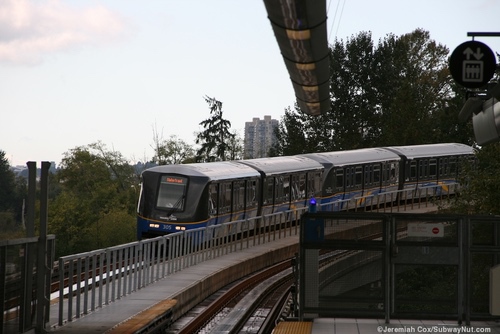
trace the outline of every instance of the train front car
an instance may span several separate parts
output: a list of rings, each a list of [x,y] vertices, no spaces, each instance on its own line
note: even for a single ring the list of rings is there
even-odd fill
[[[258,172],[247,166],[231,162],[214,162],[179,165],[172,165],[158,166],[145,170],[142,174],[141,192],[137,212],[137,236],[138,240],[211,225],[235,219],[239,219],[256,215],[258,204],[256,198],[260,176]]]
[[[463,144],[453,143],[444,143],[442,144],[435,144],[386,147],[386,149],[397,154],[402,158],[401,163],[400,183],[402,192],[401,199],[406,200],[453,194],[458,186],[458,179],[461,165],[467,161],[474,160],[474,151],[472,147]]]
[[[368,148],[355,150],[305,154],[304,156],[319,162],[324,166],[321,209],[331,211],[338,211],[385,204],[392,201],[392,194],[398,190],[398,178],[400,157],[396,154],[380,148]]]

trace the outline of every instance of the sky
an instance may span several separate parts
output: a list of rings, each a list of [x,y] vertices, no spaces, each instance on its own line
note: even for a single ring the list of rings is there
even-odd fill
[[[154,156],[153,137],[155,130],[164,140],[174,136],[194,146],[195,133],[203,130],[199,123],[211,115],[204,96],[222,101],[223,115],[242,138],[245,122],[268,115],[280,120],[286,108],[294,106],[295,94],[262,0],[147,0],[0,0],[0,150],[4,151],[11,165],[24,165],[29,161],[54,161],[58,166],[65,153],[75,148],[100,141],[110,150],[117,151],[132,163],[149,160]],[[471,40],[467,32],[499,32],[500,0],[326,0],[328,12],[328,33],[330,45],[337,39],[345,40],[363,32],[371,32],[375,44],[391,33],[399,36],[421,28],[429,32],[431,39],[446,46],[451,52],[461,43]],[[500,37],[475,37],[496,52],[500,52]]]

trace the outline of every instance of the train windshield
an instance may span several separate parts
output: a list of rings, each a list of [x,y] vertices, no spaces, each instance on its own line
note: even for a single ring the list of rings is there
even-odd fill
[[[178,211],[182,211],[184,209],[185,195],[187,187],[187,177],[164,175],[161,177],[156,206],[162,208]]]

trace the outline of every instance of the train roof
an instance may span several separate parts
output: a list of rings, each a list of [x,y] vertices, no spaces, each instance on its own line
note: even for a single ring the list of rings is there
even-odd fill
[[[212,180],[220,180],[240,178],[260,177],[260,174],[254,169],[246,165],[231,161],[223,161],[221,162],[198,163],[188,164],[178,164],[153,167],[144,171],[143,173],[151,173],[174,174],[190,176],[206,177]]]
[[[301,156],[281,156],[283,157],[262,158],[247,160],[241,160],[237,162],[252,167],[261,172],[267,175],[296,172],[296,171],[315,170],[319,170],[323,168],[323,166],[317,162],[308,158]]]
[[[394,152],[399,155],[404,156],[408,159],[413,159],[423,157],[449,156],[452,155],[470,155],[474,154],[473,148],[467,145],[456,143],[443,143],[441,144],[413,145],[414,146],[398,146],[386,147],[387,150]]]
[[[365,149],[361,149],[345,151],[328,152],[304,154],[304,156],[319,162],[327,168],[331,168],[333,166],[341,166],[353,164],[360,164],[372,162],[392,160],[400,160],[399,156],[393,152],[379,148],[367,148]]]

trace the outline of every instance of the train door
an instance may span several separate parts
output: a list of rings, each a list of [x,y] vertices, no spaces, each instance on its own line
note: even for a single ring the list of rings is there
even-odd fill
[[[274,194],[275,188],[274,186],[275,180],[274,176],[268,176],[263,180],[262,199],[262,207],[260,215],[266,215],[272,213],[273,209],[274,201]]]
[[[349,208],[353,208],[358,205],[357,200],[362,194],[363,169],[361,165],[357,165],[355,166],[349,166],[345,168],[345,176],[346,180],[345,187],[345,198],[349,203],[345,204],[349,206]]]
[[[290,174],[283,174],[281,175],[276,175],[274,178],[275,182],[274,183],[274,196],[273,200],[274,204],[273,212],[278,212],[285,211],[290,209]]]
[[[212,225],[217,224],[218,213],[219,199],[219,184],[217,183],[211,183],[209,187],[209,202],[208,206],[209,208],[209,218],[207,222],[208,226]]]
[[[345,198],[345,172],[344,168],[336,168],[335,170],[334,181],[334,194],[332,198],[333,206],[333,211],[339,211],[343,209],[343,201]]]
[[[258,211],[258,180],[254,179],[250,179],[245,182],[246,187],[245,188],[245,218],[252,218],[258,215],[257,209]]]
[[[311,171],[306,174],[307,180],[306,190],[307,194],[307,199],[314,198],[317,200],[321,200],[321,172],[317,171]]]
[[[302,207],[307,206],[306,193],[306,173],[300,173],[298,174],[293,174],[291,177],[291,201],[293,206]]]
[[[221,182],[219,186],[219,195],[218,218],[218,224],[222,223],[229,222],[231,218],[232,190],[232,182]]]
[[[231,221],[245,219],[245,186],[246,180],[238,180],[233,182],[232,187],[233,187],[232,206],[232,212]]]

